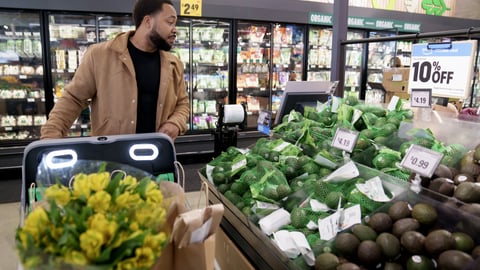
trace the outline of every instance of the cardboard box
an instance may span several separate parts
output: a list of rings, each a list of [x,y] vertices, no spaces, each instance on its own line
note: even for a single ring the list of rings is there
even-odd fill
[[[255,269],[227,235],[225,233],[222,229],[217,231],[216,236],[216,246],[215,255],[217,263],[221,270],[253,270]]]
[[[407,99],[407,101],[410,97],[411,96],[407,93],[409,92],[386,92],[385,99],[385,103],[387,103],[388,104],[393,96],[397,96],[401,99]]]
[[[408,93],[408,85],[410,68],[387,68],[383,70],[383,79],[382,84],[387,92]]]

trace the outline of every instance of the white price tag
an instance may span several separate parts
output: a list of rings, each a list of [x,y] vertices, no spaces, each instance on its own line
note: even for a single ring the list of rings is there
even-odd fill
[[[411,89],[411,97],[410,95],[411,107],[431,108],[431,89]]]
[[[318,225],[320,237],[322,240],[326,240],[326,241],[330,240],[336,236],[338,232],[340,215],[339,212],[337,212],[323,219],[319,219],[318,221]]]
[[[393,111],[395,110],[397,105],[399,101],[399,97],[397,96],[393,96],[391,99],[391,100],[387,108],[389,111]]]
[[[417,145],[412,145],[407,152],[404,158],[401,163],[402,167],[403,167],[421,175],[427,177],[431,177],[443,158],[443,154]]]
[[[338,128],[333,139],[332,143],[332,147],[351,153],[351,151],[352,153],[359,135],[359,132],[341,128]]]

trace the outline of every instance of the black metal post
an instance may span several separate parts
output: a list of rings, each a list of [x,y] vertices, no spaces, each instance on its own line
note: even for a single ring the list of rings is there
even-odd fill
[[[347,35],[348,25],[348,7],[349,1],[345,0],[343,1],[334,1],[333,26],[332,44],[331,73],[331,81],[339,81],[339,83],[335,95],[338,96],[343,96],[344,91],[345,69],[345,58],[346,53],[345,46],[342,46],[342,41],[346,41]]]

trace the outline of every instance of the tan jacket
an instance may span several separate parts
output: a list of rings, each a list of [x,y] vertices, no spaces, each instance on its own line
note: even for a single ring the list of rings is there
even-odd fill
[[[93,136],[125,134],[132,134],[136,133],[137,107],[137,87],[134,67],[127,48],[128,39],[134,32],[121,33],[113,40],[90,46],[86,53],[71,82],[65,88],[63,95],[58,101],[49,115],[48,122],[41,128],[41,139],[66,137],[73,123],[88,105],[88,100],[91,99],[91,127]],[[175,124],[179,129],[181,134],[185,133],[187,127],[186,123],[189,115],[189,106],[188,95],[185,88],[183,65],[179,59],[168,52],[160,51],[161,67],[161,74],[157,106],[156,125],[157,132],[166,121]]]

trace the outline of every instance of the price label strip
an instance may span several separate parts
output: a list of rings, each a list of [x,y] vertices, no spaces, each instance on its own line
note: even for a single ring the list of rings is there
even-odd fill
[[[333,139],[332,144],[331,146],[341,150],[343,150],[350,153],[354,151],[353,150],[356,144],[359,134],[359,132],[342,128],[338,128]]]
[[[404,158],[401,163],[402,167],[423,176],[427,177],[431,177],[443,158],[443,154],[417,145],[412,145],[407,152]]]
[[[430,89],[411,89],[411,95],[410,99],[411,103],[411,107],[428,108],[430,108],[432,104],[432,90]]]
[[[462,98],[467,98],[470,93],[472,76],[473,76],[474,57],[476,52],[477,44],[477,40],[468,40],[449,43],[417,44],[413,45],[409,78],[409,93],[411,93],[411,89],[432,89],[432,96],[439,97]]]
[[[180,3],[180,15],[183,16],[190,16],[201,17],[202,15],[202,0],[181,0]]]

